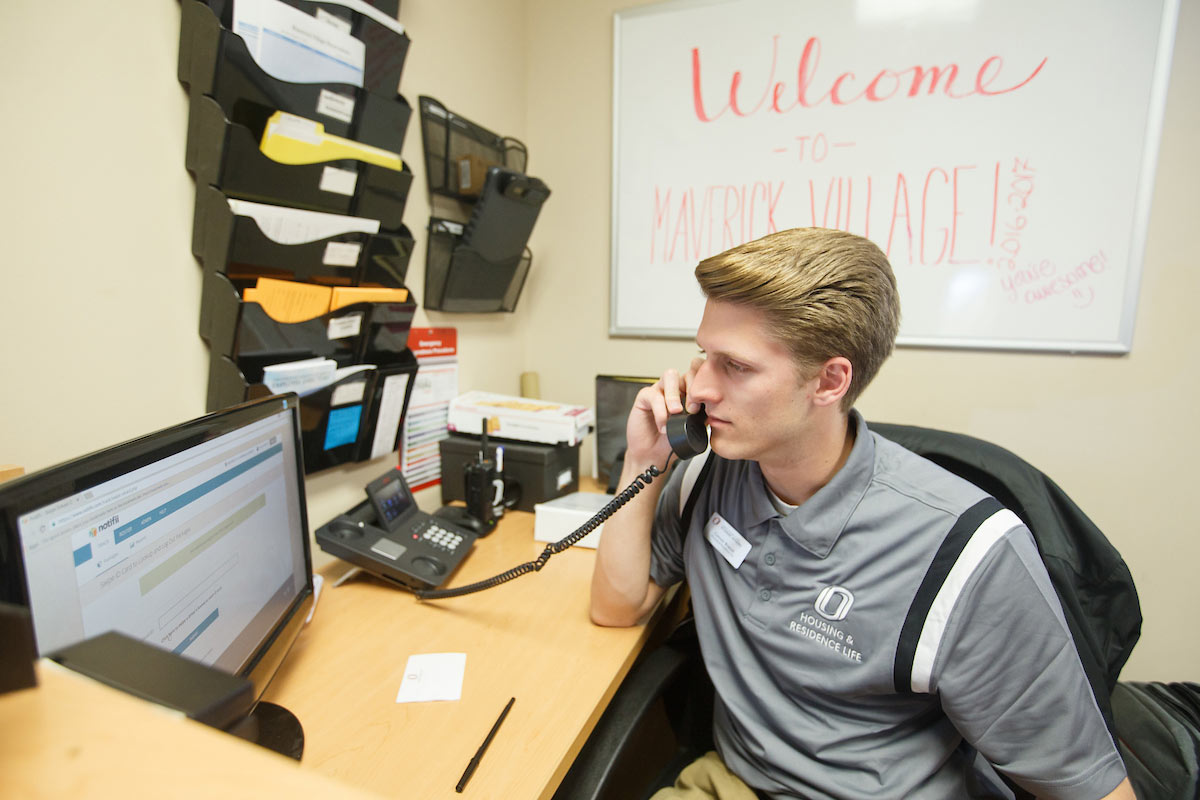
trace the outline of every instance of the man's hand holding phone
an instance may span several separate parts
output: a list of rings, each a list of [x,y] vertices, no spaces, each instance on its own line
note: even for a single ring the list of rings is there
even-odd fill
[[[687,390],[705,359],[698,357],[693,360],[687,373],[681,376],[676,369],[667,369],[655,383],[641,390],[636,397],[627,422],[626,439],[627,443],[626,464],[646,465],[651,464],[662,465],[666,463],[671,448],[667,433],[667,421],[670,415],[699,412],[702,407],[699,403],[689,402],[687,398]]]

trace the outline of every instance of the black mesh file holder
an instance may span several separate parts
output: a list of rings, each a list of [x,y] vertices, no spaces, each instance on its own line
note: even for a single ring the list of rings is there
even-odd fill
[[[450,220],[431,218],[426,263],[426,307],[435,310],[465,312],[513,311],[530,267],[532,256],[526,245],[542,205],[551,192],[541,180],[503,168],[492,167],[488,172],[481,199],[474,205],[470,219],[464,227]]]
[[[505,167],[516,172],[525,172],[528,159],[527,149],[523,143],[513,137],[503,137],[451,111],[434,98],[421,95],[419,103],[428,187],[430,193],[473,202],[479,191],[466,188],[462,176],[462,169],[478,170],[481,176],[491,166]]]

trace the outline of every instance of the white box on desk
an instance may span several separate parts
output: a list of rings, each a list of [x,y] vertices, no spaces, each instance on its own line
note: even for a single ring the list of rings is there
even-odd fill
[[[489,436],[541,443],[574,445],[580,442],[591,429],[595,419],[594,410],[589,407],[502,395],[472,390],[451,401],[448,413],[447,426],[450,430],[474,436],[481,435],[483,421],[487,419]]]
[[[606,505],[614,499],[612,495],[590,492],[576,492],[535,505],[535,520],[534,537],[536,541],[556,542],[570,534],[589,520]],[[575,545],[594,549],[598,546],[603,527],[603,523]]]

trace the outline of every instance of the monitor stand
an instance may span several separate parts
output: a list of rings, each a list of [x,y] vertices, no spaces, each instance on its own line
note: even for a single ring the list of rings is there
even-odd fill
[[[304,747],[304,734],[302,726],[297,717],[286,708],[270,702],[260,701],[248,716],[228,730],[232,734],[299,761]]]

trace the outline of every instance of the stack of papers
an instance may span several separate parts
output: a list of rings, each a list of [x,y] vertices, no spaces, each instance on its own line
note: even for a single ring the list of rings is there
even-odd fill
[[[233,32],[244,40],[251,55],[262,69],[274,78],[295,83],[343,83],[362,88],[364,76],[365,45],[348,32],[324,19],[313,16],[278,0],[238,0],[233,7]]]
[[[337,382],[354,373],[374,369],[374,365],[364,364],[338,368],[334,360],[317,357],[293,362],[287,362],[268,366],[263,369],[263,384],[273,393],[294,392],[302,396],[308,394]]]

